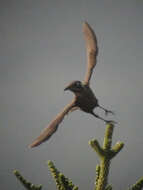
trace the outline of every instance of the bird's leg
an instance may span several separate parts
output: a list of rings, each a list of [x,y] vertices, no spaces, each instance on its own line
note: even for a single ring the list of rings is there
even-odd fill
[[[113,123],[115,124],[118,123],[112,120],[106,120],[93,112],[90,113],[97,118],[102,120],[106,123]]]
[[[105,115],[109,115],[107,114],[110,113],[113,115],[115,115],[115,113],[113,111],[105,109],[105,108],[99,105],[97,106],[105,111]]]

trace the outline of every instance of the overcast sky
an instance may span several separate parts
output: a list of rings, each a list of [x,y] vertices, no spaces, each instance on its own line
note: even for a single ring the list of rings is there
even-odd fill
[[[97,97],[100,104],[107,108],[115,111],[116,116],[110,118],[119,122],[114,131],[113,143],[119,140],[125,142],[125,147],[112,162],[111,167],[109,181],[116,190],[125,189],[143,175],[143,168],[142,164],[143,156],[143,71],[143,22],[143,1],[139,0],[101,0],[80,0],[76,1],[64,0],[3,0],[0,6],[0,114],[0,153],[1,157],[0,172],[0,189],[6,190],[15,189],[15,190],[24,189],[12,174],[12,169],[18,169],[29,180],[35,184],[44,184],[44,189],[56,189],[55,184],[53,180],[46,164],[46,160],[52,160],[59,169],[77,185],[81,189],[93,189],[94,183],[96,165],[99,161],[98,157],[88,144],[89,139],[96,138],[102,143],[104,135],[105,126],[103,122],[81,111],[77,111],[67,116],[57,132],[49,141],[34,149],[29,149],[27,146],[39,135],[41,131],[60,110],[71,100],[73,95],[69,92],[65,93],[63,90],[66,85],[73,80],[82,80],[84,76],[86,63],[85,43],[82,32],[82,24],[85,19],[92,26],[97,36],[99,49],[99,54],[97,59],[98,63],[92,77],[91,86]],[[104,117],[104,113],[100,110],[96,108],[95,112]]]

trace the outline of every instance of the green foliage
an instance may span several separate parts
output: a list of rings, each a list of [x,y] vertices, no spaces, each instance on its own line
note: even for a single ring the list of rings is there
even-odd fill
[[[112,187],[113,186],[109,185],[104,189],[107,190],[112,190]]]
[[[28,181],[21,175],[19,171],[15,170],[13,172],[14,174],[24,187],[28,190],[41,190],[42,189],[42,185],[35,185]]]
[[[114,125],[110,123],[111,124],[107,124],[106,128],[103,142],[103,146],[101,147],[99,143],[96,139],[89,141],[89,143],[94,150],[98,155],[100,159],[100,165],[97,166],[96,171],[96,175],[95,190],[100,190],[111,189],[110,187],[106,188],[108,183],[108,177],[110,166],[111,159],[116,156],[119,151],[123,148],[124,144],[121,142],[116,143],[116,144],[113,148],[111,147],[112,143],[112,137],[113,133]]]
[[[143,189],[143,177],[139,179],[136,183],[137,184],[132,185],[132,187],[128,189],[131,190],[139,190]]]
[[[72,181],[67,178],[60,172],[58,170],[54,165],[52,161],[48,161],[48,165],[52,175],[55,180],[57,188],[60,190],[78,190],[78,187],[73,184]]]
[[[112,148],[112,137],[114,128],[113,124],[110,123],[106,125],[105,135],[104,136],[103,144],[102,147],[96,139],[89,141],[89,143],[93,149],[97,154],[99,156],[100,162],[96,167],[96,174],[94,190],[113,190],[112,186],[108,184],[108,178],[111,160],[121,151],[125,143],[121,142],[117,142]],[[57,189],[60,190],[78,190],[78,187],[73,184],[71,180],[70,180],[61,173],[55,166],[52,161],[48,161],[48,165],[52,175],[56,183]],[[30,182],[25,179],[17,170],[13,170],[15,171],[13,172],[17,178],[27,190],[40,190],[42,189],[42,185],[34,185]],[[142,176],[135,184],[131,186],[128,190],[141,190],[143,187],[143,178]]]

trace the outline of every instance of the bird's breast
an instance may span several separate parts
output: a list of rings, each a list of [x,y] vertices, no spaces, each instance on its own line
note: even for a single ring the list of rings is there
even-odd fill
[[[80,106],[80,109],[86,112],[90,112],[98,105],[98,101],[92,92],[91,94],[90,91],[89,92],[85,92],[80,94],[76,97],[76,104],[79,108]]]

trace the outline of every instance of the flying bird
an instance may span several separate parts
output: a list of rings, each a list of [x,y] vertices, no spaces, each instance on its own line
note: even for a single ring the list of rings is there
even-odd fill
[[[104,110],[106,115],[109,113],[114,114],[112,111],[108,110],[101,106],[99,104],[98,100],[94,94],[90,87],[90,81],[94,67],[96,66],[96,59],[98,52],[97,41],[96,36],[93,30],[87,22],[83,22],[83,32],[86,44],[87,58],[87,66],[85,76],[83,82],[79,81],[74,81],[69,84],[64,90],[68,90],[74,93],[74,97],[72,101],[67,105],[64,108],[49,124],[41,133],[40,136],[35,139],[33,143],[28,146],[31,147],[35,147],[46,141],[56,132],[58,128],[60,123],[62,122],[64,118],[68,113],[76,110],[79,109],[87,113],[91,114],[95,117],[102,120],[106,123],[111,122],[115,123],[114,121],[108,120],[105,119],[101,117],[93,112],[94,108],[98,107]]]

